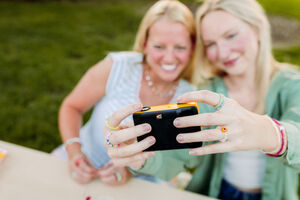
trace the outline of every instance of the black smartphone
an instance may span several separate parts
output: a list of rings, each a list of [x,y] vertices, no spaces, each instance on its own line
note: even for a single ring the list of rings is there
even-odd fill
[[[184,116],[195,115],[199,113],[199,108],[197,103],[180,103],[176,104],[171,104],[148,107],[145,107],[140,111],[133,114],[134,125],[137,125],[145,123],[149,123],[151,125],[152,129],[150,133],[138,137],[137,140],[140,141],[147,137],[151,135],[155,137],[156,143],[150,147],[145,150],[146,151],[169,150],[174,149],[196,148],[202,146],[202,142],[188,143],[180,143],[176,140],[176,136],[180,133],[189,133],[196,132],[201,130],[200,126],[183,128],[176,128],[173,124],[175,118]]]

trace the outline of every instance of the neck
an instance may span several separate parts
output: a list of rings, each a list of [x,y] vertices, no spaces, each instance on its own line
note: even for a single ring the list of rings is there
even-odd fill
[[[251,70],[241,75],[228,75],[224,77],[224,81],[226,86],[227,86],[228,90],[235,91],[248,89],[251,90],[256,90],[256,86],[255,81],[256,83],[255,76],[255,70]],[[255,67],[252,67],[252,69],[255,69]]]
[[[145,67],[144,70],[144,79],[147,85],[152,91],[152,92],[154,95],[166,98],[173,96],[176,90],[178,83],[177,81],[168,82],[160,79],[151,69],[150,67]]]

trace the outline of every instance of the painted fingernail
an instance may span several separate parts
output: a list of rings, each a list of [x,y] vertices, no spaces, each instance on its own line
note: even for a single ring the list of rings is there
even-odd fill
[[[144,125],[143,126],[143,130],[146,132],[150,131],[151,128],[150,125],[146,124]]]
[[[150,137],[148,140],[148,142],[151,146],[152,145],[155,143],[155,138],[154,137]]]
[[[180,124],[180,120],[179,119],[175,119],[174,121],[174,125],[177,126],[181,125]]]
[[[184,139],[182,135],[179,134],[179,136],[178,134],[176,138],[178,142],[183,142]]]

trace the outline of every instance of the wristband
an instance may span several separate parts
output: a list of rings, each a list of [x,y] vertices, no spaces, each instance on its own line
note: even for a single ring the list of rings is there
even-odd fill
[[[74,144],[72,143],[77,143],[81,144],[81,139],[79,137],[75,137],[73,138],[67,139],[65,143],[65,146],[68,146]]]
[[[270,119],[272,119],[272,123],[276,129],[277,131],[279,127],[279,131],[281,138],[281,146],[278,152],[274,154],[268,153],[266,153],[267,156],[274,157],[278,157],[282,155],[283,153],[286,141],[285,136],[285,129],[282,124],[279,123],[276,119],[272,118]],[[275,124],[275,125],[273,124],[274,122]]]

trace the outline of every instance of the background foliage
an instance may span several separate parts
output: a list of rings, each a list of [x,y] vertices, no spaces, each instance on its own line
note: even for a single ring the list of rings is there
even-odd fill
[[[36,1],[0,1],[0,119],[1,123],[0,130],[0,139],[48,152],[61,143],[57,125],[57,117],[59,106],[63,99],[72,89],[87,69],[105,56],[109,51],[130,50],[139,23],[144,11],[155,1],[147,0],[139,0],[75,1]],[[269,13],[291,17],[300,20],[300,2],[296,0],[259,0]],[[296,44],[291,48],[274,50],[276,57],[282,61],[288,61],[300,65],[300,44]],[[183,2],[194,8],[198,4],[191,0],[184,0]]]

